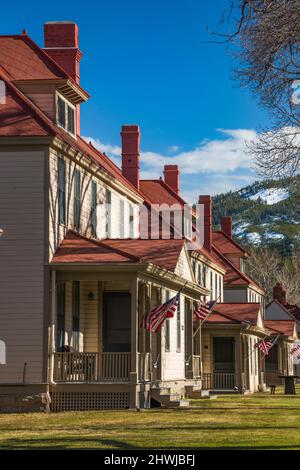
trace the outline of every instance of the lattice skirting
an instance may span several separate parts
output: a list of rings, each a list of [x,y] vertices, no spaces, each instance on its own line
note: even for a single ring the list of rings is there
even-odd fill
[[[72,411],[104,410],[115,409],[125,409],[129,408],[129,393],[125,392],[53,392],[51,395],[51,411],[55,412]]]

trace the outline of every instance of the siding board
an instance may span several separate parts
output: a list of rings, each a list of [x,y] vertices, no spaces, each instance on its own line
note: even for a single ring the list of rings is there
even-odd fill
[[[44,266],[44,162],[45,154],[41,152],[0,152],[0,226],[4,230],[4,234],[0,241],[0,338],[6,342],[7,358],[7,365],[0,365],[0,383],[22,383],[24,362],[27,362],[26,375],[26,382],[37,383],[42,381],[43,336]]]

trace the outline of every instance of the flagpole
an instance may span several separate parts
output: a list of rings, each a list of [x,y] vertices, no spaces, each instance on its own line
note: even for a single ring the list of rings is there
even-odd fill
[[[194,334],[194,338],[195,337],[199,330],[200,329],[202,328],[202,322],[203,324],[205,320],[210,316],[213,311],[213,309],[206,318],[202,321],[200,319],[200,325]],[[221,296],[219,296],[215,302],[216,304],[217,302]]]
[[[203,357],[202,350],[202,324],[203,324],[205,320],[201,321],[200,319],[200,324],[196,331],[193,335],[193,339],[196,336],[199,331],[200,331],[200,338],[199,342],[200,354],[200,376],[202,379],[203,364],[202,355]],[[214,304],[215,305],[221,296],[222,295],[219,295]],[[211,311],[207,317],[205,318],[208,318],[212,312],[212,309]]]
[[[200,377],[202,380],[203,373],[202,375],[203,368],[202,351],[202,323],[200,320],[200,327],[199,325],[200,333],[200,342],[199,340],[200,346]]]

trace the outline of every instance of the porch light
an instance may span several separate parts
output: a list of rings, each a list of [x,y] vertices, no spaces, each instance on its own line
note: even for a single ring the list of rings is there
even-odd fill
[[[1,237],[2,236],[4,232],[3,229],[0,229],[0,239]]]
[[[94,296],[93,292],[90,292],[88,295],[88,299],[89,301],[93,301],[94,300]]]

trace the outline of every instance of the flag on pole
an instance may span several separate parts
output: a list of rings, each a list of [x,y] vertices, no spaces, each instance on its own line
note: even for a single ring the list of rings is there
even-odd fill
[[[216,304],[217,300],[214,300],[210,301],[204,305],[200,305],[200,307],[195,309],[194,312],[195,316],[201,321],[205,321],[212,311],[215,304]]]
[[[173,318],[177,311],[180,298],[180,290],[174,297],[167,301],[163,304],[153,309],[148,313],[144,315],[143,320],[143,324],[146,329],[151,332],[158,332],[166,318]]]
[[[298,344],[290,350],[290,354],[298,358],[300,358],[300,344]]]
[[[270,350],[274,345],[277,340],[278,336],[274,339],[268,339],[268,338],[260,340],[254,344],[254,348],[258,348],[261,352],[262,351],[265,356],[268,355]]]

